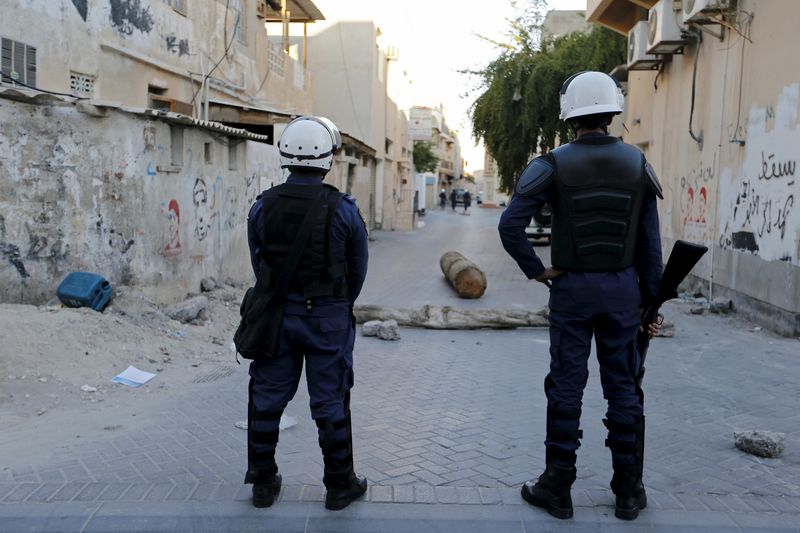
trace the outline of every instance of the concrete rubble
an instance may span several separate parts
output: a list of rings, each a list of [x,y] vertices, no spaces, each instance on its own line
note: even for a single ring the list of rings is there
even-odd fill
[[[163,309],[164,313],[172,319],[185,323],[193,323],[202,322],[205,318],[205,312],[209,304],[208,299],[204,296],[197,296],[178,303],[171,305]]]
[[[220,287],[216,280],[212,277],[210,277],[201,279],[201,292],[210,292]]]
[[[379,339],[385,340],[389,340],[391,341],[400,339],[399,327],[396,320],[387,320],[382,323],[378,329],[377,335]]]
[[[709,312],[717,314],[727,314],[733,311],[733,304],[731,300],[723,297],[715,297],[711,302],[709,306]]]
[[[745,431],[734,432],[735,447],[747,453],[767,458],[778,458],[784,451],[785,434],[777,432],[759,430]]]
[[[362,326],[362,336],[375,336],[383,340],[400,340],[398,321],[391,319],[386,321],[374,320],[365,322]]]

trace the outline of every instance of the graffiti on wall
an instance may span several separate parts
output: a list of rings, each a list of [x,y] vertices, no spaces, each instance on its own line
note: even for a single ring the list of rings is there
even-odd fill
[[[4,261],[9,262],[15,269],[23,281],[30,276],[26,269],[25,265],[22,260],[19,247],[11,243],[7,242],[5,220],[4,216],[0,215],[0,255]]]
[[[180,241],[180,205],[176,199],[171,199],[166,207],[166,217],[167,221],[166,242],[163,249],[163,255],[180,255],[182,248]]]
[[[166,49],[174,55],[185,56],[190,54],[189,45],[188,39],[179,39],[173,34],[169,34],[171,35],[166,36]]]
[[[143,33],[150,33],[154,25],[154,20],[149,6],[143,8],[141,0],[110,0],[110,21],[112,26],[122,35],[132,35],[136,29]]]
[[[708,164],[702,162],[688,173],[680,178],[681,191],[680,198],[680,205],[683,225],[695,225],[703,227],[707,227],[708,209],[709,204],[708,200],[710,184],[714,180],[717,157],[718,153],[714,152],[713,161]]]
[[[208,235],[211,227],[211,209],[209,204],[208,191],[205,181],[201,178],[197,178],[194,185],[192,195],[194,208],[195,220],[194,233],[200,241],[204,240]]]
[[[87,0],[71,0],[74,6],[85,23],[88,15],[88,4]]]
[[[766,260],[780,260],[798,264],[798,249],[800,245],[800,206],[795,205],[800,199],[795,198],[800,192],[800,182],[797,178],[797,147],[800,143],[800,128],[797,124],[798,106],[800,102],[800,84],[793,84],[783,89],[772,114],[761,108],[754,108],[749,114],[744,161],[737,174],[730,169],[723,169],[720,184],[720,224],[719,245],[724,248],[754,253]]]

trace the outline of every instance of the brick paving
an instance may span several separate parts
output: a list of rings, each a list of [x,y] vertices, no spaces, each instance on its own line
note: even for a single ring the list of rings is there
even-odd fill
[[[459,506],[520,506],[519,485],[539,473],[543,465],[545,402],[542,386],[548,363],[548,337],[546,329],[454,331],[404,330],[398,343],[358,337],[355,358],[356,383],[353,400],[356,469],[371,481],[367,498],[370,502]],[[651,511],[759,515],[769,524],[772,517],[800,514],[800,415],[797,405],[800,375],[796,370],[799,342],[759,331],[733,317],[688,315],[686,305],[670,304],[666,312],[676,324],[676,337],[653,341],[645,384],[648,423],[645,476]],[[197,383],[151,415],[141,429],[120,431],[78,444],[43,443],[38,461],[20,465],[4,455],[0,472],[0,505],[123,502],[241,502],[249,499],[249,487],[242,485],[246,461],[246,433],[233,425],[246,417],[246,369],[233,364],[217,370],[220,379]],[[391,291],[406,305],[443,302],[449,290],[435,271],[423,279],[423,265],[432,261],[438,266],[436,223],[449,232],[457,221],[477,228],[451,247],[483,259],[491,283],[484,307],[540,306],[547,292],[518,274],[496,284],[494,273],[510,270],[491,238],[498,212],[478,211],[471,217],[432,212],[428,226],[416,235],[378,232],[364,303],[388,302]],[[323,499],[322,463],[304,386],[286,411],[299,423],[281,434],[277,458],[284,478],[283,502],[318,502]],[[601,420],[606,408],[594,362],[585,396],[582,425],[585,435],[578,457],[578,476],[573,493],[577,507],[608,510],[614,499],[607,486],[612,471]],[[744,454],[733,447],[733,431],[740,428],[777,430],[788,434],[783,457],[767,460]],[[381,286],[380,278],[403,279],[388,289]],[[420,246],[391,246],[411,242]],[[391,264],[402,265],[380,273]]]

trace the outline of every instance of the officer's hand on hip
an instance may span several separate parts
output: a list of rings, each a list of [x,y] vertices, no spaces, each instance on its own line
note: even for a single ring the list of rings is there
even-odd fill
[[[647,330],[648,338],[651,339],[655,337],[659,332],[661,328],[663,321],[663,315],[657,314],[656,321],[652,323],[647,326]],[[640,325],[639,331],[644,331]]]
[[[541,275],[535,278],[536,281],[543,283],[549,287],[551,286],[550,280],[551,280],[563,274],[563,271],[557,270],[551,267],[547,267]]]

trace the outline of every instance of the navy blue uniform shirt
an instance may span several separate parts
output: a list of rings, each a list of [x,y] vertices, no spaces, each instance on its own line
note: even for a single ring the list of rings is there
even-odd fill
[[[567,312],[583,312],[622,311],[647,304],[656,294],[663,269],[659,223],[655,193],[648,187],[641,208],[633,266],[619,271],[609,272],[567,272],[552,280],[550,299],[551,309]],[[544,273],[545,267],[535,252],[525,233],[534,214],[540,211],[545,203],[555,206],[556,186],[553,181],[545,190],[537,194],[528,196],[514,195],[501,217],[498,228],[503,247],[516,262],[528,279],[534,279]],[[555,160],[550,153],[542,156],[555,167]]]
[[[366,228],[353,197],[347,194],[340,203],[331,223],[329,249],[333,263],[347,262],[347,273],[348,295],[346,299],[333,296],[314,298],[314,314],[327,314],[326,310],[334,312],[343,305],[349,306],[353,305],[361,290],[367,273],[368,255],[368,238]],[[248,241],[252,265],[255,275],[258,276],[261,264],[259,255],[263,247],[263,240],[258,231],[258,220],[262,207],[262,197],[259,196],[249,212],[248,219]],[[292,313],[301,311],[307,313],[305,299],[301,293],[288,293],[285,312]],[[289,175],[287,183],[297,185],[322,185],[322,176]]]

